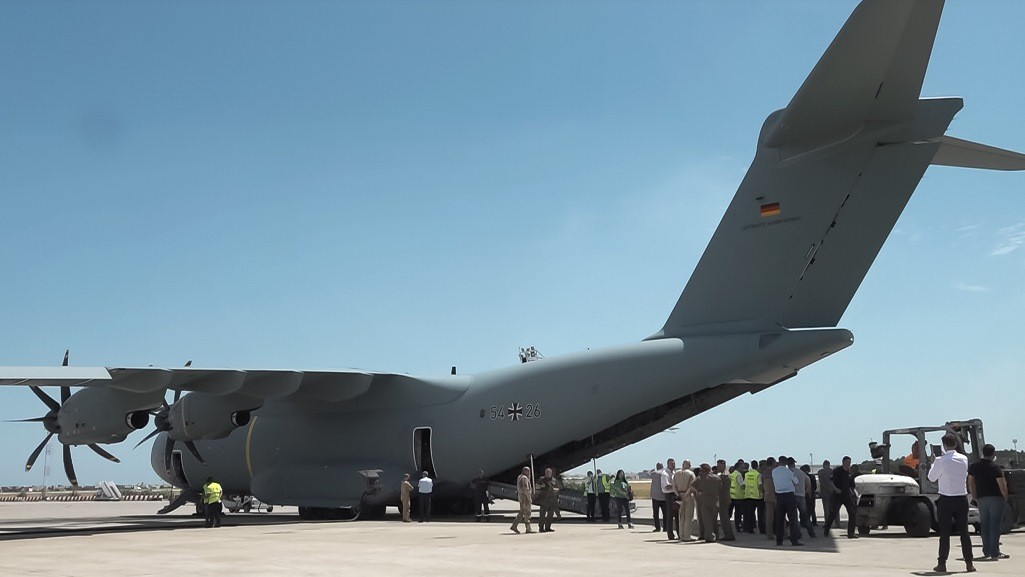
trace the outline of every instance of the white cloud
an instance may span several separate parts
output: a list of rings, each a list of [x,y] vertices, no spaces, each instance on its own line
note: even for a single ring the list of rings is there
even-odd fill
[[[998,256],[1008,254],[1020,248],[1025,242],[1025,222],[999,229],[995,232],[999,238],[997,246],[990,252],[991,256]]]
[[[967,292],[984,293],[992,292],[989,287],[978,285],[973,285],[959,282],[951,286],[956,290]]]

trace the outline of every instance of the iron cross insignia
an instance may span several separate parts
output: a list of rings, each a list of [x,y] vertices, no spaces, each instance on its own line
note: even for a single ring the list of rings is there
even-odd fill
[[[523,418],[523,407],[518,403],[512,403],[507,409],[507,416],[513,421],[517,421]]]

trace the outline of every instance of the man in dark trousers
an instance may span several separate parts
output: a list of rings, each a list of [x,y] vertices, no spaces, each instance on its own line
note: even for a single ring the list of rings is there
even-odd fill
[[[673,479],[675,475],[675,460],[671,458],[666,460],[666,466],[662,472],[661,481],[663,490],[663,494],[666,502],[666,515],[664,519],[664,527],[669,540],[675,540],[675,531],[679,521],[679,506],[680,502],[673,485]]]
[[[601,520],[606,523],[610,521],[610,497],[611,481],[610,476],[602,473],[601,469],[598,469],[596,482],[598,494],[598,500],[601,516]]]
[[[958,531],[967,572],[975,572],[971,542],[968,530],[968,517],[969,505],[967,495],[968,460],[966,456],[956,451],[958,444],[955,434],[947,433],[942,438],[944,454],[937,458],[931,458],[932,464],[927,475],[930,481],[937,483],[939,496],[936,502],[936,517],[940,539],[938,555],[938,563],[933,571],[945,573],[950,546],[950,535],[952,525]]]
[[[203,497],[205,516],[205,526],[209,528],[221,526],[222,501],[222,488],[220,484],[215,481],[213,477],[208,477],[203,489]]]
[[[584,482],[585,492],[587,501],[586,518],[587,522],[593,522],[597,519],[595,513],[597,494],[597,482],[594,475],[591,471],[587,471],[587,476]]]
[[[995,447],[989,443],[982,447],[982,459],[969,465],[967,479],[969,492],[977,503],[981,518],[980,531],[982,539],[982,552],[985,559],[997,560],[1009,558],[1009,555],[1000,552],[999,543],[1003,517],[1008,495],[1007,483],[1001,467],[995,464]]]
[[[483,470],[480,470],[477,477],[470,483],[473,490],[475,503],[476,521],[490,521],[490,509],[489,507],[490,501],[488,493],[489,481],[485,476]]]
[[[832,487],[832,495],[830,509],[826,517],[824,528],[824,535],[828,537],[830,529],[834,521],[839,525],[838,515],[841,506],[845,507],[848,517],[847,535],[849,539],[856,539],[855,528],[856,521],[854,497],[854,478],[851,472],[851,457],[845,455],[842,460],[842,466],[833,470],[830,479]]]

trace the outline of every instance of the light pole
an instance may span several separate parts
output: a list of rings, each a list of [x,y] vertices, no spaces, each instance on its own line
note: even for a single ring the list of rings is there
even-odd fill
[[[1017,452],[1017,444],[1018,440],[1019,439],[1015,438],[1011,440],[1014,446],[1014,450],[1016,454]]]

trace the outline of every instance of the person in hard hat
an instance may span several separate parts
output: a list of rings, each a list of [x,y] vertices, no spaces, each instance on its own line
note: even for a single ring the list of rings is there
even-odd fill
[[[206,528],[221,527],[222,497],[222,488],[220,484],[215,481],[213,477],[208,477],[206,483],[203,487],[203,499],[205,514],[205,524]]]

